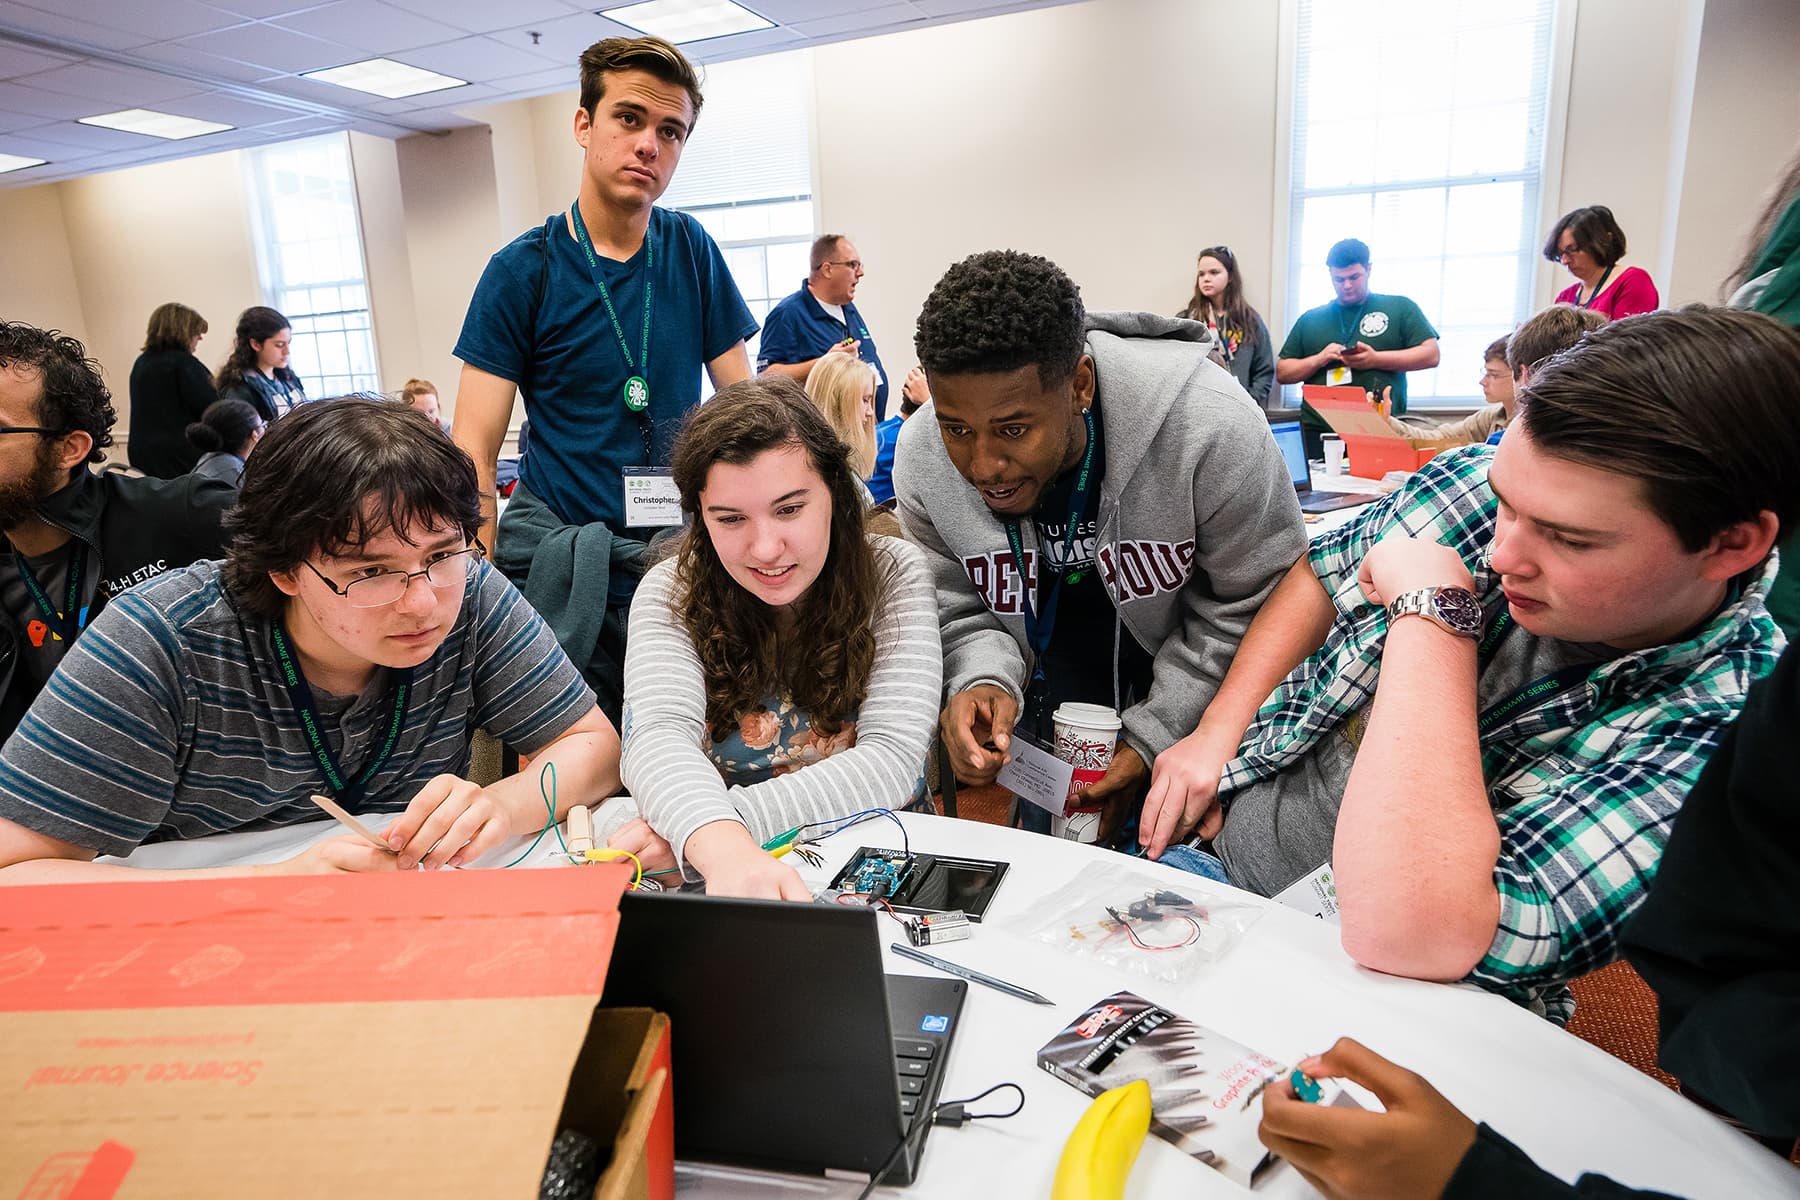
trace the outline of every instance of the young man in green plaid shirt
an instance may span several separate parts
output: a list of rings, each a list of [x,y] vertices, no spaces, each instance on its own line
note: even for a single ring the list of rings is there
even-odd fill
[[[1800,370],[1800,334],[1756,314],[1695,308],[1631,318],[1597,331],[1532,375],[1519,419],[1499,447],[1469,447],[1438,456],[1401,489],[1312,546],[1256,617],[1218,694],[1194,733],[1158,757],[1140,828],[1152,858],[1197,829],[1212,853],[1176,846],[1169,860],[1272,896],[1330,864],[1347,952],[1364,965],[1396,975],[1476,982],[1564,1020],[1572,1009],[1563,982],[1614,959],[1618,929],[1644,896],[1677,809],[1755,680],[1772,668],[1783,642],[1764,606],[1777,534],[1800,518],[1800,409],[1791,399]]]

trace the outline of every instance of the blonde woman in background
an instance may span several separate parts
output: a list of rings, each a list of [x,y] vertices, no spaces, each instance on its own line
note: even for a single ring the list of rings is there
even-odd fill
[[[850,449],[850,465],[872,506],[874,497],[868,495],[866,481],[874,471],[876,456],[875,421],[875,399],[878,380],[874,367],[852,354],[829,354],[821,357],[808,374],[804,391],[825,417],[839,437]]]

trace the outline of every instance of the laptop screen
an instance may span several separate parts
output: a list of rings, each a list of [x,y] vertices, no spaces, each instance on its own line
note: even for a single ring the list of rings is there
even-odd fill
[[[1290,470],[1290,476],[1297,490],[1307,490],[1310,486],[1310,473],[1305,454],[1301,425],[1297,421],[1271,424],[1271,432]]]

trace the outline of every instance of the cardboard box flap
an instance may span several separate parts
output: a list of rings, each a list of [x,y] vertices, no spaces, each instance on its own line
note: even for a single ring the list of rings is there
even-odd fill
[[[1370,405],[1363,390],[1355,387],[1308,385],[1302,389],[1303,397],[1319,414],[1333,431],[1343,438],[1378,438],[1411,445],[1415,449],[1442,449],[1465,443],[1452,439],[1404,436],[1390,424],[1388,419]]]
[[[8,889],[0,920],[0,1012],[521,997],[547,995],[600,996],[617,922],[617,902],[631,870],[621,862],[560,870],[443,872],[49,885]]]
[[[562,870],[127,883],[11,889],[0,922],[0,1106],[7,1115],[0,1196],[273,1198],[292,1195],[480,1197],[533,1194],[558,1127],[579,1113],[600,1132],[636,1113],[605,1097],[616,1082],[571,1080],[604,1067],[615,1080],[625,1053],[641,1086],[650,1017],[604,1026],[606,1046],[589,1046],[629,867],[608,864]]]

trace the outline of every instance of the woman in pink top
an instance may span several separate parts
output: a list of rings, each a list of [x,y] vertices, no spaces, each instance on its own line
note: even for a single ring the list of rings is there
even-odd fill
[[[1636,266],[1618,267],[1626,251],[1626,238],[1609,208],[1597,205],[1576,209],[1558,220],[1542,250],[1547,261],[1563,263],[1578,282],[1557,295],[1556,302],[1591,309],[1611,319],[1655,310],[1661,304],[1658,292],[1648,273]]]

